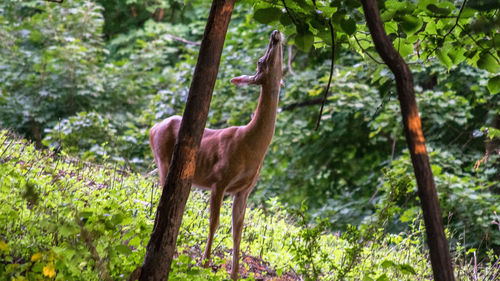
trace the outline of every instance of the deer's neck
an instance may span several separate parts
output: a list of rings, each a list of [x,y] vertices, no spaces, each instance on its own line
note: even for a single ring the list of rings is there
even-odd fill
[[[266,152],[274,134],[278,103],[280,86],[278,85],[269,86],[263,85],[261,86],[260,95],[257,108],[251,121],[246,127],[246,131],[248,139],[248,145],[257,150],[255,152]]]

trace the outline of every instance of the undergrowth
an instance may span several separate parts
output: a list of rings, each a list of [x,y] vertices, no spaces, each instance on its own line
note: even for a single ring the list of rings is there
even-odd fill
[[[46,151],[35,150],[33,145],[0,131],[0,280],[126,280],[142,262],[153,223],[155,209],[160,193],[155,177],[144,176],[113,165],[96,165]],[[328,232],[329,220],[317,218],[315,224],[307,211],[307,205],[289,215],[283,206],[274,198],[269,200],[268,209],[248,207],[241,247],[244,260],[241,273],[248,280],[363,280],[432,280],[432,273],[423,241],[425,237],[421,221],[417,216],[411,224],[411,232],[390,235],[384,231],[384,224],[395,213],[392,203],[405,193],[406,179],[398,179],[392,174],[387,174],[387,197],[372,221],[360,227],[351,226],[344,234]],[[170,280],[224,280],[228,278],[227,267],[231,259],[230,249],[232,248],[230,206],[231,200],[225,200],[222,210],[220,225],[215,237],[213,265],[207,269],[200,267],[201,252],[204,248],[208,226],[208,193],[192,191],[187,205],[178,239],[178,253],[173,263]],[[462,280],[494,280],[499,273],[498,257],[490,255],[489,261],[482,264],[469,262],[474,255],[474,249],[467,250],[459,247],[455,257],[457,275]],[[246,257],[254,257],[269,264],[269,270],[253,271],[245,261]]]

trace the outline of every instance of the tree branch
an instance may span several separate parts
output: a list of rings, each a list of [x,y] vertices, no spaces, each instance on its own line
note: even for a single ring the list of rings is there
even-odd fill
[[[192,41],[186,39],[173,35],[169,34],[165,34],[165,37],[170,38],[177,41],[185,43],[191,45],[201,45],[201,43],[200,42]]]
[[[381,62],[376,59],[367,51],[363,48],[358,40],[358,38],[354,35],[355,40],[362,51],[376,63],[379,64],[383,64],[383,62]]]
[[[298,26],[298,23],[297,22],[290,12],[290,11],[287,6],[285,2],[285,0],[282,0],[283,5],[287,13],[290,17],[295,26]]]
[[[334,31],[331,18],[328,22],[328,23],[331,35],[332,42],[331,51],[331,64],[329,78],[326,90],[323,97],[321,106],[319,114],[317,121],[315,130],[318,130],[320,123],[324,107],[330,87],[333,74],[334,65],[335,57],[335,42]]]
[[[459,24],[458,23],[458,27],[475,43],[477,47],[484,51],[487,50],[487,51],[490,55],[491,56],[496,60],[497,64],[500,64],[500,60],[490,52],[490,50],[485,48],[478,43],[480,42],[478,42],[472,37],[466,29]]]
[[[444,41],[449,34],[451,34],[451,33],[458,25],[459,20],[462,12],[464,8],[467,1],[468,0],[464,0],[459,11],[458,15],[457,15],[455,23],[449,31],[442,37],[443,41]],[[437,50],[439,46],[437,45],[429,54],[427,57],[428,58]]]

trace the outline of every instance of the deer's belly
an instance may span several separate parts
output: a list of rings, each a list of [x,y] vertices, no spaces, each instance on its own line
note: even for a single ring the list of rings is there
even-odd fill
[[[206,173],[201,169],[195,171],[195,175],[193,179],[193,186],[203,189],[210,189],[214,186],[219,186],[224,187],[225,193],[229,193],[234,194],[244,190],[252,189],[257,180],[259,175],[260,170],[258,167],[253,169],[245,169],[237,171],[232,170],[228,169],[224,171],[215,171],[212,173]]]

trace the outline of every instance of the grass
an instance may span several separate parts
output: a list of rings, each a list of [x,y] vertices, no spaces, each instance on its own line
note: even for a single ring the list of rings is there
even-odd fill
[[[155,176],[142,175],[111,164],[99,165],[81,161],[63,154],[55,155],[48,151],[35,150],[32,144],[1,130],[0,142],[0,280],[126,280],[135,269],[142,264],[146,245],[152,229],[155,209],[160,193]],[[432,280],[432,272],[423,242],[424,236],[421,220],[415,218],[408,233],[389,234],[377,228],[381,235],[374,239],[368,239],[362,229],[353,227],[342,234],[327,232],[321,220],[311,224],[308,217],[300,215],[291,216],[274,197],[269,200],[267,209],[251,205],[247,210],[241,248],[243,253],[241,275],[248,280],[374,280]],[[214,257],[210,268],[204,269],[199,266],[206,239],[208,226],[208,197],[206,192],[192,191],[187,205],[178,239],[178,253],[172,267],[170,280],[226,280],[230,269],[232,241],[231,236],[230,198],[224,201],[219,228],[214,241]],[[488,262],[471,262],[475,252],[458,247],[454,255],[456,274],[462,280],[496,280],[500,271],[499,259],[491,254]],[[307,214],[306,208],[295,214]]]

